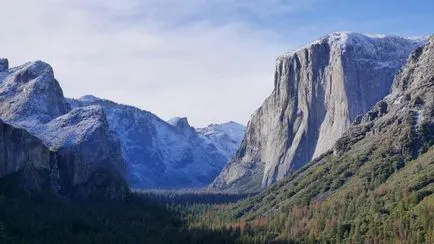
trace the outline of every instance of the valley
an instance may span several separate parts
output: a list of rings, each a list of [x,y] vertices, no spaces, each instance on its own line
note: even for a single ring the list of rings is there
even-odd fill
[[[232,121],[200,128],[193,128],[184,116],[165,121],[149,111],[89,95],[77,99],[65,98],[51,66],[41,60],[10,68],[7,59],[0,59],[0,241],[4,243],[434,243],[434,38],[410,38],[366,35],[352,32],[335,32],[327,35],[297,50],[277,57],[273,92],[253,114],[247,127]]]

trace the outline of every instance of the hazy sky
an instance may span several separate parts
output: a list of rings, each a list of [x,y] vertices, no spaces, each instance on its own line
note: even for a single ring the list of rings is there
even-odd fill
[[[51,64],[66,96],[75,97],[91,94],[121,103],[134,105],[152,112],[165,119],[177,116],[187,116],[194,127],[231,120],[246,123],[254,111],[273,90],[275,56],[298,47],[330,32],[339,31],[354,31],[373,34],[379,33],[411,36],[433,34],[434,12],[434,1],[400,0],[353,1],[347,0],[131,0],[0,0],[0,57],[7,57],[12,65],[18,65],[31,60],[43,60]]]

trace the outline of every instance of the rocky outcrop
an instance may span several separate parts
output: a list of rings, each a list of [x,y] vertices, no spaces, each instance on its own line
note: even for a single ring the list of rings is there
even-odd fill
[[[46,63],[37,61],[3,71],[0,77],[0,119],[17,128],[24,129],[33,136],[38,138],[41,142],[54,156],[54,161],[48,161],[36,153],[27,155],[30,165],[37,165],[33,161],[46,166],[48,176],[56,175],[58,183],[54,184],[54,180],[49,180],[53,184],[51,189],[59,194],[76,198],[84,198],[100,196],[111,198],[123,197],[129,191],[125,179],[125,163],[122,158],[119,141],[114,133],[110,131],[103,111],[99,106],[94,106],[71,110],[58,83],[55,79],[52,68]],[[21,172],[23,162],[5,159],[6,168],[15,167],[16,171],[11,173]],[[19,152],[12,152],[8,155],[14,155],[19,160],[23,154]]]
[[[1,119],[10,123],[19,124],[24,127],[32,127],[36,124],[41,123],[45,123],[55,118],[68,112],[67,104],[66,104],[61,87],[55,78],[52,68],[47,64],[40,61],[36,61],[4,71],[5,75],[2,77],[0,89],[0,113]]]
[[[187,118],[185,117],[177,117],[173,118],[166,122],[175,127],[179,132],[187,136],[187,137],[190,136],[196,135],[196,131],[189,123]]]
[[[206,137],[196,132],[194,128],[190,126],[186,118],[175,118],[168,122],[162,120],[152,113],[130,106],[118,104],[108,100],[100,99],[89,95],[76,100],[72,99],[68,100],[72,107],[101,106],[107,116],[109,127],[119,135],[123,157],[127,165],[128,182],[133,189],[161,189],[194,188],[206,186],[214,179],[224,166],[228,158]]]
[[[67,192],[72,192],[75,196],[84,197],[97,194],[110,198],[114,198],[118,195],[124,195],[128,192],[128,187],[124,180],[126,177],[126,170],[124,161],[122,157],[120,143],[116,134],[110,130],[104,113],[101,107],[97,106],[90,106],[74,109],[68,113],[34,129],[34,131],[48,146],[51,150],[56,151],[57,157],[61,163],[60,167],[62,173],[63,187],[62,191]]]
[[[352,125],[337,142],[333,149],[335,155],[341,155],[348,152],[351,148],[362,145],[367,145],[369,141],[377,140],[382,142],[383,146],[390,146],[389,153],[406,157],[409,159],[415,158],[434,144],[434,37],[432,37],[425,46],[417,49],[410,57],[407,63],[396,77],[393,83],[391,93],[378,103],[367,113],[358,117]]]
[[[272,94],[252,116],[246,130],[246,134],[240,147],[235,156],[216,179],[210,187],[222,190],[255,191],[280,179],[301,167],[306,163],[330,149],[349,127],[357,115],[365,113],[377,102],[389,93],[394,76],[406,60],[409,54],[424,42],[397,37],[370,36],[354,33],[333,33],[305,47],[278,58],[275,75],[275,88]]]

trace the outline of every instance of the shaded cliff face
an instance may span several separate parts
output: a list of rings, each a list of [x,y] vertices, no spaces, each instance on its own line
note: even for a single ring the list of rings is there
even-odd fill
[[[12,187],[16,187],[26,191],[40,191],[54,188],[58,188],[57,181],[58,171],[56,157],[41,141],[24,130],[15,128],[7,124],[0,120],[0,181],[3,188]],[[10,189],[1,189],[2,191],[6,192]],[[6,181],[13,181],[9,183]]]
[[[78,100],[70,99],[69,102],[72,107],[101,106],[106,114],[109,127],[119,135],[123,157],[127,165],[127,178],[131,187],[137,189],[162,189],[195,188],[206,186],[215,178],[224,166],[228,159],[225,154],[216,148],[213,143],[190,126],[186,118],[175,118],[168,123],[162,120],[152,113],[130,106],[118,104],[108,100],[101,99],[88,95]]]
[[[92,149],[88,143],[82,143],[73,147],[66,147],[55,150],[50,150],[41,140],[27,132],[26,130],[17,128],[0,121],[0,191],[5,194],[24,193],[28,194],[46,192],[51,192],[60,195],[78,199],[93,197],[118,198],[127,194],[128,189],[126,184],[119,184],[123,181],[120,175],[112,173],[117,171],[122,172],[122,169],[109,169],[106,164],[113,164],[113,160],[107,160],[108,156],[105,156],[105,161],[97,154],[104,153],[108,155],[117,151],[109,151],[103,152],[99,149]],[[86,160],[93,155],[98,155],[98,160]],[[98,165],[89,165],[88,161],[103,163]],[[112,150],[120,150],[110,145],[107,147]],[[100,148],[107,148],[105,144]],[[98,139],[95,135],[92,139]]]
[[[126,170],[124,161],[122,157],[120,143],[116,134],[109,130],[109,126],[102,108],[98,106],[88,106],[86,107],[73,109],[68,113],[54,119],[46,124],[37,127],[33,130],[51,150],[55,151],[59,162],[62,174],[63,186],[62,192],[71,192],[78,197],[84,197],[92,195],[102,195],[106,197],[113,198],[119,195],[126,195],[128,186],[124,183],[126,176]]]
[[[110,131],[103,110],[99,107],[92,106],[80,109],[71,110],[64,97],[61,89],[55,78],[51,67],[45,63],[37,61],[14,68],[3,70],[0,74],[0,119],[17,128],[24,129],[32,135],[38,138],[44,146],[54,153],[56,160],[56,167],[48,169],[48,175],[58,175],[58,185],[53,187],[53,191],[60,194],[77,198],[84,198],[96,196],[102,196],[112,198],[122,197],[129,191],[125,179],[125,164],[122,158],[119,141],[114,133]],[[32,163],[41,160],[40,164],[50,165],[54,164],[39,157],[33,158],[33,154],[27,156]],[[14,165],[18,171],[22,168],[19,161],[5,161],[6,164]],[[23,153],[12,151],[11,154],[20,159]]]
[[[409,54],[423,42],[396,37],[381,37],[367,36],[355,33],[334,33],[306,47],[278,58],[275,75],[275,89],[260,108],[253,114],[247,127],[244,139],[235,157],[215,180],[211,187],[224,190],[253,191],[269,185],[294,171],[331,148],[339,137],[346,131],[356,116],[367,111],[378,101],[388,94],[395,74],[405,62]]]

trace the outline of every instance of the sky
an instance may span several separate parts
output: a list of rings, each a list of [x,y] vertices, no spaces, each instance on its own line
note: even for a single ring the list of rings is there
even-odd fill
[[[176,116],[187,117],[193,126],[202,127],[208,124],[235,121],[246,124],[252,114],[273,90],[275,58],[281,54],[299,47],[329,33],[339,31],[352,31],[373,34],[390,34],[406,36],[428,35],[433,33],[434,13],[434,0],[369,0],[365,1],[333,0],[127,0],[0,0],[0,57],[8,58],[12,67],[29,61],[43,60],[52,66],[66,96],[76,98],[89,94],[148,110],[166,120]]]

